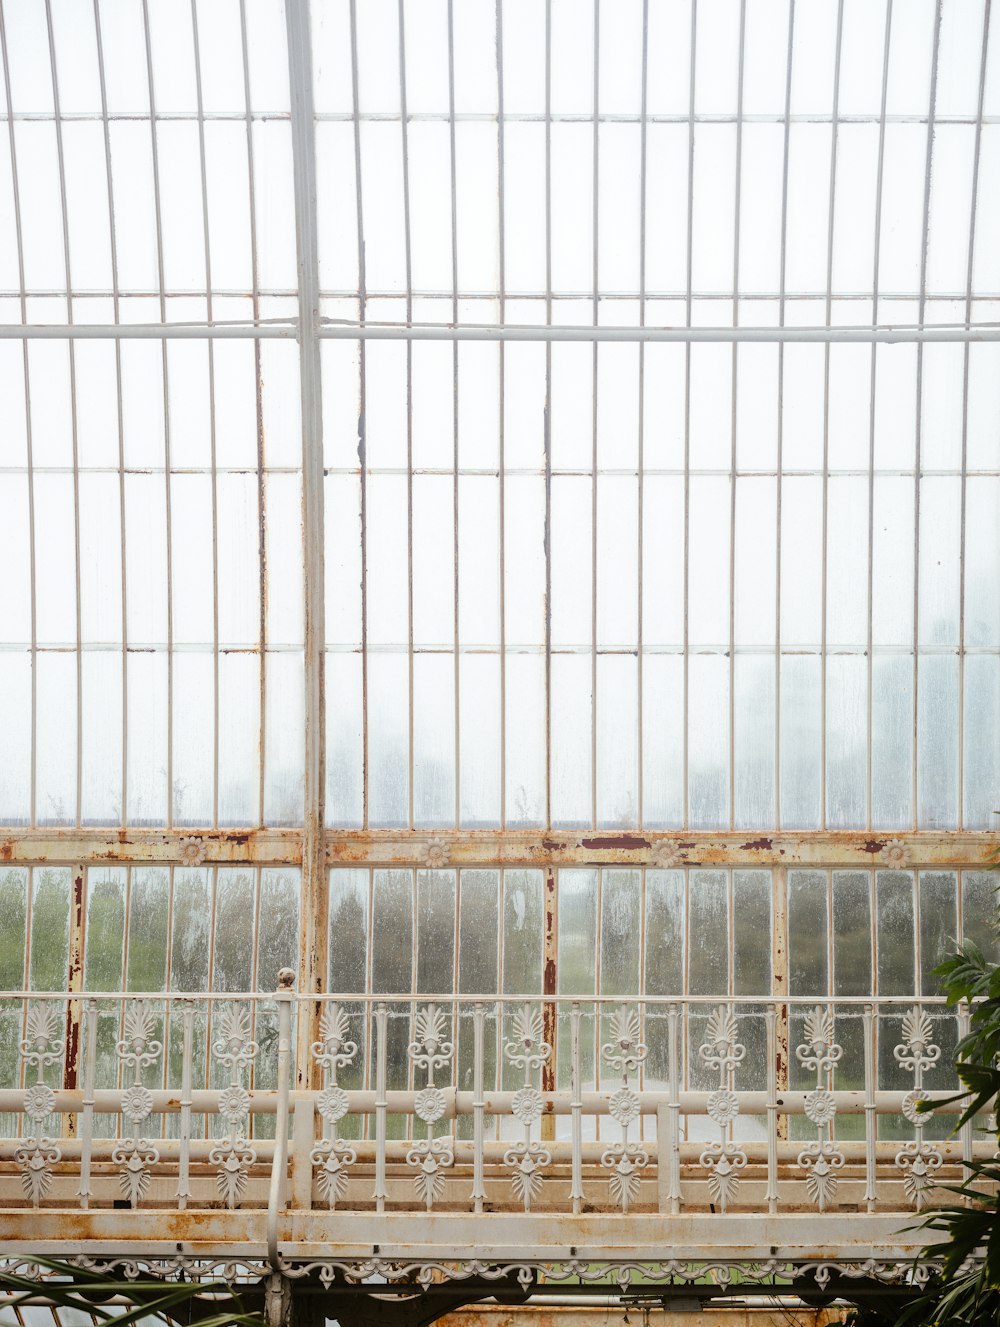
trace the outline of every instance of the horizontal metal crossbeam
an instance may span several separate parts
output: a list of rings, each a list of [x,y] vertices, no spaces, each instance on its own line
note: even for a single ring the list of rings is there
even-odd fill
[[[997,840],[988,832],[885,831],[737,832],[674,830],[411,830],[390,828],[326,830],[326,856],[328,865],[466,866],[485,865],[523,866],[628,864],[655,866],[666,850],[676,850],[676,865],[916,867],[926,866],[985,867]],[[192,850],[207,863],[300,864],[302,855],[302,829],[158,829],[56,828],[8,828],[0,831],[0,864],[165,864],[190,862]]]
[[[466,324],[429,323],[407,324],[335,322],[321,321],[317,335],[323,339],[421,341],[679,343],[867,343],[994,342],[1000,340],[1000,325],[992,323],[965,325],[780,326],[670,326]],[[194,323],[0,324],[0,339],[30,340],[43,339],[68,340],[91,339],[121,340],[222,339],[299,339],[297,319],[282,322]]]

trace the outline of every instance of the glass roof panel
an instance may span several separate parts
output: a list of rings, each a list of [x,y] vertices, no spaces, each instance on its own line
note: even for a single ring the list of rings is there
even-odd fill
[[[958,321],[965,311],[949,305],[970,295],[972,318],[993,318],[978,302],[996,291],[966,276],[974,194],[986,224],[994,190],[976,166],[984,136],[978,103],[984,56],[984,5],[920,1],[887,19],[887,6],[828,0],[821,4],[747,5],[711,0],[690,4],[552,5],[474,0],[462,7],[461,31],[440,14],[430,23],[409,3],[358,6],[354,23],[345,7],[314,3],[318,45],[317,104],[324,121],[317,139],[321,234],[344,229],[342,198],[353,195],[352,138],[362,170],[357,238],[367,252],[364,290],[337,261],[323,268],[323,291],[331,297],[362,293],[370,299],[408,289],[442,302],[432,321],[450,319],[449,300],[484,295],[643,297],[641,305],[616,304],[612,321],[678,322],[667,296],[685,299],[684,323],[731,323],[734,310],[721,302],[748,293],[778,299],[851,300],[850,322],[881,321],[879,299],[903,299],[900,321]],[[494,118],[491,88],[500,91],[499,162],[457,149],[466,116]],[[471,45],[484,101],[468,107],[456,91],[456,69],[466,72],[463,41]],[[493,249],[494,263],[464,261],[465,248]],[[341,48],[346,41],[357,56],[357,88]],[[425,254],[429,225],[436,236],[437,261]],[[451,289],[452,243],[457,251],[458,289]],[[822,303],[813,321],[831,320]],[[448,222],[457,198],[456,233]]]
[[[324,467],[327,821],[363,827],[954,828],[988,825],[999,776],[1000,369],[997,344],[846,344],[838,328],[998,322],[1000,310],[1000,38],[986,0],[682,0],[462,0],[288,0],[312,16],[312,89],[299,85],[293,122],[285,7],[277,0],[0,2],[0,319],[58,329],[0,346],[0,534],[8,592],[0,628],[0,702],[13,754],[0,773],[0,818],[17,823],[298,824],[302,814],[305,612],[302,512]],[[835,329],[826,344],[574,342],[570,331],[638,327]],[[316,228],[320,328],[271,327],[299,314],[299,266]],[[448,340],[447,326],[552,325],[551,343]],[[322,429],[300,413],[303,378],[321,336]],[[178,336],[86,339],[89,324],[167,323]],[[363,322],[417,326],[411,340],[333,339]]]

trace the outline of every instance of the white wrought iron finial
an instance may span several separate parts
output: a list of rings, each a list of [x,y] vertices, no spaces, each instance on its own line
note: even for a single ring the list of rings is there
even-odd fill
[[[524,1070],[526,1084],[529,1070],[539,1068],[551,1057],[552,1047],[543,1038],[543,1018],[541,1010],[525,1005],[520,1005],[513,1016],[513,1037],[505,1042],[504,1053],[511,1064]]]
[[[707,1022],[705,1037],[699,1048],[699,1054],[703,1062],[709,1067],[719,1069],[723,1082],[725,1074],[741,1063],[746,1053],[746,1047],[736,1041],[737,1026],[734,1012],[721,1003],[710,1016]]]
[[[440,1007],[428,1004],[416,1014],[414,1028],[416,1035],[407,1048],[407,1054],[416,1066],[428,1069],[428,1083],[433,1082],[433,1069],[445,1066],[451,1061],[454,1053],[454,1044],[446,1039],[447,1025],[444,1013]]]
[[[641,1026],[638,1012],[634,1009],[620,1008],[610,1018],[611,1041],[602,1045],[600,1054],[608,1064],[623,1074],[623,1080],[627,1080],[628,1072],[636,1070],[645,1061],[648,1051],[646,1044],[641,1041]]]
[[[902,1024],[903,1041],[895,1046],[893,1052],[895,1060],[905,1071],[913,1073],[918,1080],[920,1075],[934,1066],[940,1059],[941,1050],[933,1041],[933,1024],[927,1013],[915,1006],[903,1017]]]
[[[146,1000],[128,1004],[124,1017],[124,1037],[116,1043],[116,1052],[124,1065],[133,1069],[136,1083],[140,1081],[141,1070],[153,1064],[162,1054],[162,1043],[153,1037],[156,1027],[156,1017]]]
[[[796,1058],[803,1067],[820,1073],[832,1070],[842,1057],[844,1048],[834,1041],[835,1025],[832,1013],[817,1004],[804,1018],[804,1040],[795,1047]]]
[[[337,1081],[337,1070],[346,1066],[352,1062],[359,1048],[356,1041],[349,1039],[349,1019],[345,1010],[336,1004],[325,1007],[320,1024],[321,1040],[311,1043],[311,1052],[317,1063],[330,1073],[330,1081],[334,1086]]]
[[[61,1063],[65,1047],[64,1040],[54,1038],[56,1022],[56,1010],[54,1004],[34,1004],[28,1011],[25,1027],[26,1036],[19,1044],[20,1055],[25,1064],[36,1067],[40,1082],[43,1068]]]
[[[238,1081],[236,1077],[241,1069],[245,1068],[256,1058],[259,1048],[258,1043],[251,1038],[251,1016],[249,1011],[230,1006],[223,1011],[219,1018],[221,1035],[212,1045],[213,1054],[220,1063],[231,1070],[234,1076],[233,1081]]]

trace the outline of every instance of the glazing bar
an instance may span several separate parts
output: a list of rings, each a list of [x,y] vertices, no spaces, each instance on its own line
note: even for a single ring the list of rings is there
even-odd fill
[[[906,343],[1000,341],[1000,324],[918,326],[914,325],[848,326],[780,326],[696,327],[536,325],[422,324],[364,324],[321,322],[318,334],[323,339],[380,340],[572,342],[604,341],[611,342],[725,343],[732,342],[776,343],[800,342],[831,343]],[[0,336],[31,335],[34,329],[15,325],[0,326]],[[108,336],[129,335],[139,326],[122,326],[88,334]],[[87,334],[82,324],[70,329],[45,329],[45,335]],[[156,335],[170,336],[187,325],[155,325]],[[249,333],[240,329],[238,335],[289,334],[284,327],[277,334],[272,324],[269,333],[261,327]],[[187,335],[214,335],[218,328],[183,332]]]

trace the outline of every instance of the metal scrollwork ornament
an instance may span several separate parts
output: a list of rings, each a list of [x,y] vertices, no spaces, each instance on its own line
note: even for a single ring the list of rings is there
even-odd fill
[[[345,1140],[338,1138],[323,1138],[313,1149],[310,1155],[310,1160],[316,1169],[319,1191],[332,1210],[347,1188],[349,1167],[356,1163],[357,1157],[355,1149]]]
[[[127,1005],[124,1017],[123,1036],[116,1044],[116,1052],[123,1068],[133,1070],[133,1083],[123,1091],[120,1109],[124,1119],[130,1122],[129,1135],[118,1143],[112,1153],[112,1161],[119,1166],[119,1186],[123,1196],[134,1209],[145,1196],[151,1181],[150,1167],[159,1162],[159,1151],[151,1140],[142,1136],[140,1127],[153,1111],[153,1095],[141,1082],[142,1071],[155,1063],[162,1054],[162,1042],[154,1037],[156,1029],[156,1017],[146,1000]]]
[[[38,1207],[50,1189],[53,1178],[53,1168],[61,1159],[61,1151],[56,1142],[41,1132],[41,1122],[53,1113],[56,1102],[54,1091],[41,1080],[45,1068],[62,1063],[65,1042],[54,1035],[57,1027],[57,1010],[53,1003],[33,1005],[29,1010],[25,1026],[25,1038],[19,1042],[19,1051],[24,1067],[36,1069],[36,1082],[25,1089],[22,1112],[32,1125],[18,1141],[14,1153],[15,1161],[19,1168],[23,1193],[34,1207]]]
[[[230,1082],[219,1095],[219,1113],[229,1127],[224,1135],[209,1151],[209,1163],[217,1167],[216,1180],[218,1191],[228,1207],[232,1210],[245,1194],[250,1168],[256,1163],[256,1152],[247,1139],[248,1119],[252,1098],[241,1080],[242,1072],[252,1064],[258,1053],[259,1045],[251,1036],[251,1013],[234,1005],[223,1010],[219,1020],[220,1037],[213,1043],[212,1052],[216,1060],[230,1071]]]
[[[407,1164],[416,1168],[415,1185],[419,1195],[429,1211],[442,1193],[445,1181],[444,1170],[454,1165],[453,1141],[450,1137],[429,1137],[414,1141],[406,1156]]]
[[[905,1193],[919,1211],[925,1205],[927,1191],[934,1185],[934,1173],[943,1165],[941,1151],[923,1138],[923,1118],[916,1109],[921,1093],[924,1072],[934,1067],[940,1061],[941,1049],[933,1040],[934,1030],[931,1018],[922,1010],[915,1006],[902,1019],[903,1040],[893,1048],[894,1058],[901,1068],[914,1075],[914,1089],[904,1098],[903,1113],[914,1126],[915,1138],[904,1145],[896,1154],[895,1163],[902,1173]]]
[[[629,1140],[630,1125],[640,1116],[640,1100],[628,1085],[628,1072],[635,1072],[646,1059],[648,1046],[641,1040],[641,1023],[638,1011],[621,1007],[612,1016],[609,1023],[611,1040],[601,1046],[601,1053],[606,1063],[621,1074],[621,1085],[609,1099],[609,1112],[621,1128],[621,1141],[606,1148],[601,1157],[601,1165],[611,1171],[609,1184],[612,1198],[626,1213],[639,1194],[641,1171],[648,1165],[648,1155],[640,1144]]]
[[[521,1004],[513,1016],[512,1037],[505,1042],[504,1053],[508,1061],[523,1072],[523,1085],[513,1096],[510,1113],[523,1125],[523,1141],[512,1145],[504,1153],[503,1164],[511,1170],[512,1191],[528,1212],[541,1190],[544,1170],[551,1165],[551,1153],[531,1137],[535,1123],[540,1118],[544,1108],[543,1097],[532,1081],[533,1074],[551,1057],[552,1048],[544,1039],[542,1010]]]
[[[710,1094],[706,1108],[709,1115],[720,1128],[720,1140],[704,1148],[699,1159],[700,1165],[708,1171],[709,1188],[714,1201],[719,1204],[723,1213],[737,1196],[741,1172],[747,1165],[746,1152],[733,1140],[733,1124],[739,1113],[739,1101],[732,1087],[733,1070],[745,1059],[746,1047],[737,1041],[737,1021],[732,1009],[720,1004],[708,1018],[704,1039],[699,1048],[699,1057],[705,1065],[718,1073],[718,1088]]]
[[[447,1111],[447,1103],[444,1093],[434,1083],[435,1070],[451,1065],[454,1054],[454,1043],[449,1038],[449,1027],[444,1011],[438,1006],[427,1005],[417,1013],[414,1024],[415,1038],[407,1046],[407,1053],[414,1067],[426,1069],[426,1086],[417,1094],[414,1104],[415,1114],[426,1124],[427,1134],[426,1139],[414,1141],[407,1154],[406,1163],[416,1169],[415,1184],[418,1193],[429,1211],[442,1193],[445,1179],[444,1170],[454,1165],[454,1149],[452,1136],[433,1136],[434,1125]]]
[[[351,1064],[358,1051],[357,1042],[349,1038],[349,1016],[338,1004],[331,1004],[325,1008],[320,1024],[321,1039],[311,1045],[312,1056],[324,1071],[324,1088],[318,1099],[317,1109],[324,1122],[323,1137],[312,1150],[310,1158],[315,1170],[320,1193],[332,1210],[346,1191],[349,1179],[349,1169],[357,1160],[356,1150],[349,1142],[338,1136],[337,1124],[349,1111],[349,1100],[345,1091],[338,1084],[338,1070]]]
[[[817,1138],[801,1150],[797,1158],[797,1165],[805,1171],[807,1191],[820,1210],[825,1210],[836,1194],[838,1183],[838,1171],[844,1167],[845,1159],[834,1138],[836,1104],[830,1088],[833,1074],[843,1055],[843,1048],[835,1040],[835,1023],[831,1012],[818,1005],[806,1014],[804,1021],[804,1039],[795,1049],[796,1058],[803,1067],[816,1073],[815,1088],[805,1095],[804,1112],[817,1129]]]

